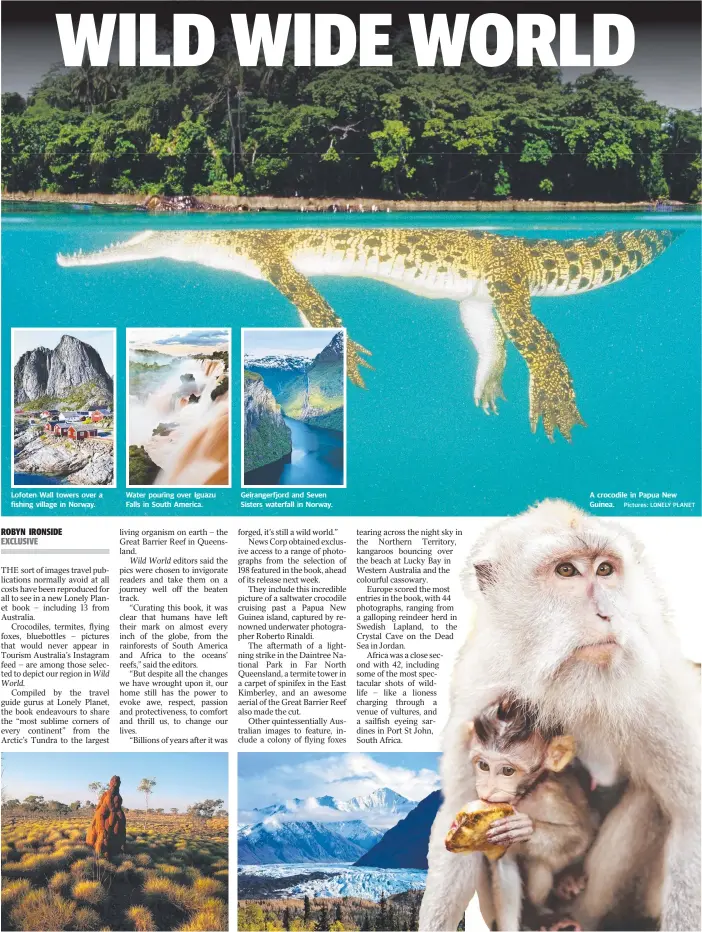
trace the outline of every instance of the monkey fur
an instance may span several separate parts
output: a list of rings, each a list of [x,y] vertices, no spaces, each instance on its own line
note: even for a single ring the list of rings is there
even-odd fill
[[[476,789],[481,800],[490,804],[506,803],[516,808],[513,815],[494,822],[487,835],[488,842],[505,846],[503,858],[490,864],[492,904],[483,903],[484,911],[489,911],[491,905],[497,930],[511,930],[520,928],[522,894],[521,867],[525,873],[528,899],[543,916],[546,912],[546,902],[553,888],[554,876],[577,862],[587,851],[594,836],[598,820],[579,781],[569,766],[575,755],[575,742],[558,727],[540,732],[536,710],[507,696],[485,709],[466,727],[464,744],[474,767]]]
[[[488,884],[480,855],[453,856],[443,844],[456,812],[476,794],[473,768],[463,742],[464,727],[486,706],[507,692],[537,709],[541,727],[560,724],[576,739],[580,759],[600,784],[628,780],[626,792],[605,819],[586,858],[587,886],[571,910],[584,929],[595,930],[618,908],[624,891],[639,883],[647,889],[644,907],[666,932],[697,932],[702,926],[700,899],[700,760],[699,682],[690,664],[682,656],[663,597],[639,542],[622,526],[595,518],[564,502],[549,499],[518,516],[499,521],[478,540],[463,578],[477,609],[474,627],[457,658],[451,689],[451,712],[445,732],[441,771],[444,800],[433,825],[428,854],[429,868],[418,928],[424,932],[454,932],[476,889],[482,904]],[[654,870],[642,853],[654,849],[665,854]]]

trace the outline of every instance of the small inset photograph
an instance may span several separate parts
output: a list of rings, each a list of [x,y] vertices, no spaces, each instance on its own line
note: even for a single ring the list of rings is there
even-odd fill
[[[228,755],[224,753],[77,753],[59,752],[3,752],[2,797],[2,929],[23,932],[122,930],[175,932],[179,930],[223,930],[228,928]]]
[[[115,421],[114,400],[115,332],[112,328],[81,329],[59,328],[32,329],[14,328],[12,334],[13,389],[13,486],[49,486],[63,484],[75,486],[115,486]]]
[[[340,329],[243,328],[242,333],[242,486],[346,487],[346,330]]]
[[[237,886],[239,929],[389,929],[416,930],[427,873],[427,854],[431,826],[441,801],[438,770],[440,754],[432,753],[250,753],[238,754],[238,783]]]
[[[127,329],[128,379],[128,486],[214,486],[227,487],[231,486],[229,361],[231,340],[229,329],[140,329]]]

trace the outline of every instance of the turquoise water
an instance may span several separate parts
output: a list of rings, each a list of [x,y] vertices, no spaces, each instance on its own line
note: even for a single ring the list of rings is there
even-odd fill
[[[517,511],[545,496],[560,496],[589,508],[599,494],[625,493],[646,508],[628,508],[620,497],[603,514],[700,514],[700,216],[686,213],[456,213],[359,215],[266,214],[154,216],[137,213],[6,207],[3,217],[3,411],[11,411],[11,327],[117,327],[118,489],[105,489],[98,508],[106,514],[127,514],[124,492],[125,326],[232,327],[232,360],[240,358],[239,327],[294,327],[300,323],[294,307],[269,284],[198,266],[162,261],[65,270],[56,265],[55,253],[94,249],[151,228],[342,226],[463,227],[529,237],[563,239],[627,229],[672,229],[682,233],[662,256],[626,281],[578,296],[533,299],[533,312],[554,334],[572,374],[581,412],[589,427],[574,429],[573,442],[549,442],[541,429],[533,436],[528,425],[528,370],[510,345],[499,416],[488,417],[472,403],[476,355],[463,329],[456,303],[415,297],[379,282],[319,277],[314,283],[343,319],[352,337],[372,351],[373,372],[364,370],[367,390],[348,385],[347,488],[327,491],[335,513],[365,515],[498,515]],[[208,513],[235,514],[239,511],[241,467],[234,453],[232,490],[220,490]],[[3,513],[10,514],[10,418],[3,419]],[[232,413],[233,451],[239,451],[239,386],[234,375]],[[639,498],[639,493],[654,494],[675,493],[676,499]],[[692,508],[658,508],[673,503],[694,503]]]

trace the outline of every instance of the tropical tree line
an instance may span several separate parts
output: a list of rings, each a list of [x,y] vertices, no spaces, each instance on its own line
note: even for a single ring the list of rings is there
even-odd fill
[[[392,68],[295,68],[291,60],[281,67],[242,67],[230,36],[224,36],[211,62],[200,68],[53,67],[26,98],[7,92],[2,99],[2,181],[8,191],[264,195],[433,199],[506,198],[628,200],[670,198],[687,202],[700,200],[701,115],[695,111],[673,110],[647,99],[632,79],[604,68],[565,83],[555,68],[518,68],[514,61],[494,70],[470,63],[458,68],[418,69],[408,45],[397,44]]]

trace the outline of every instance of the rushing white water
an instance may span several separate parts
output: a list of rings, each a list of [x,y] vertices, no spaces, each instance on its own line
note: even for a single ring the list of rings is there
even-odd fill
[[[224,364],[220,360],[172,357],[170,364],[163,366],[163,374],[154,370],[146,374],[150,390],[130,395],[129,418],[129,444],[143,445],[150,458],[161,468],[154,485],[227,485],[229,480],[229,392],[224,393],[213,400],[211,395],[224,373]],[[150,357],[134,356],[132,362],[153,362]],[[164,425],[167,433],[153,435],[159,424]],[[190,402],[192,396],[200,400]]]

